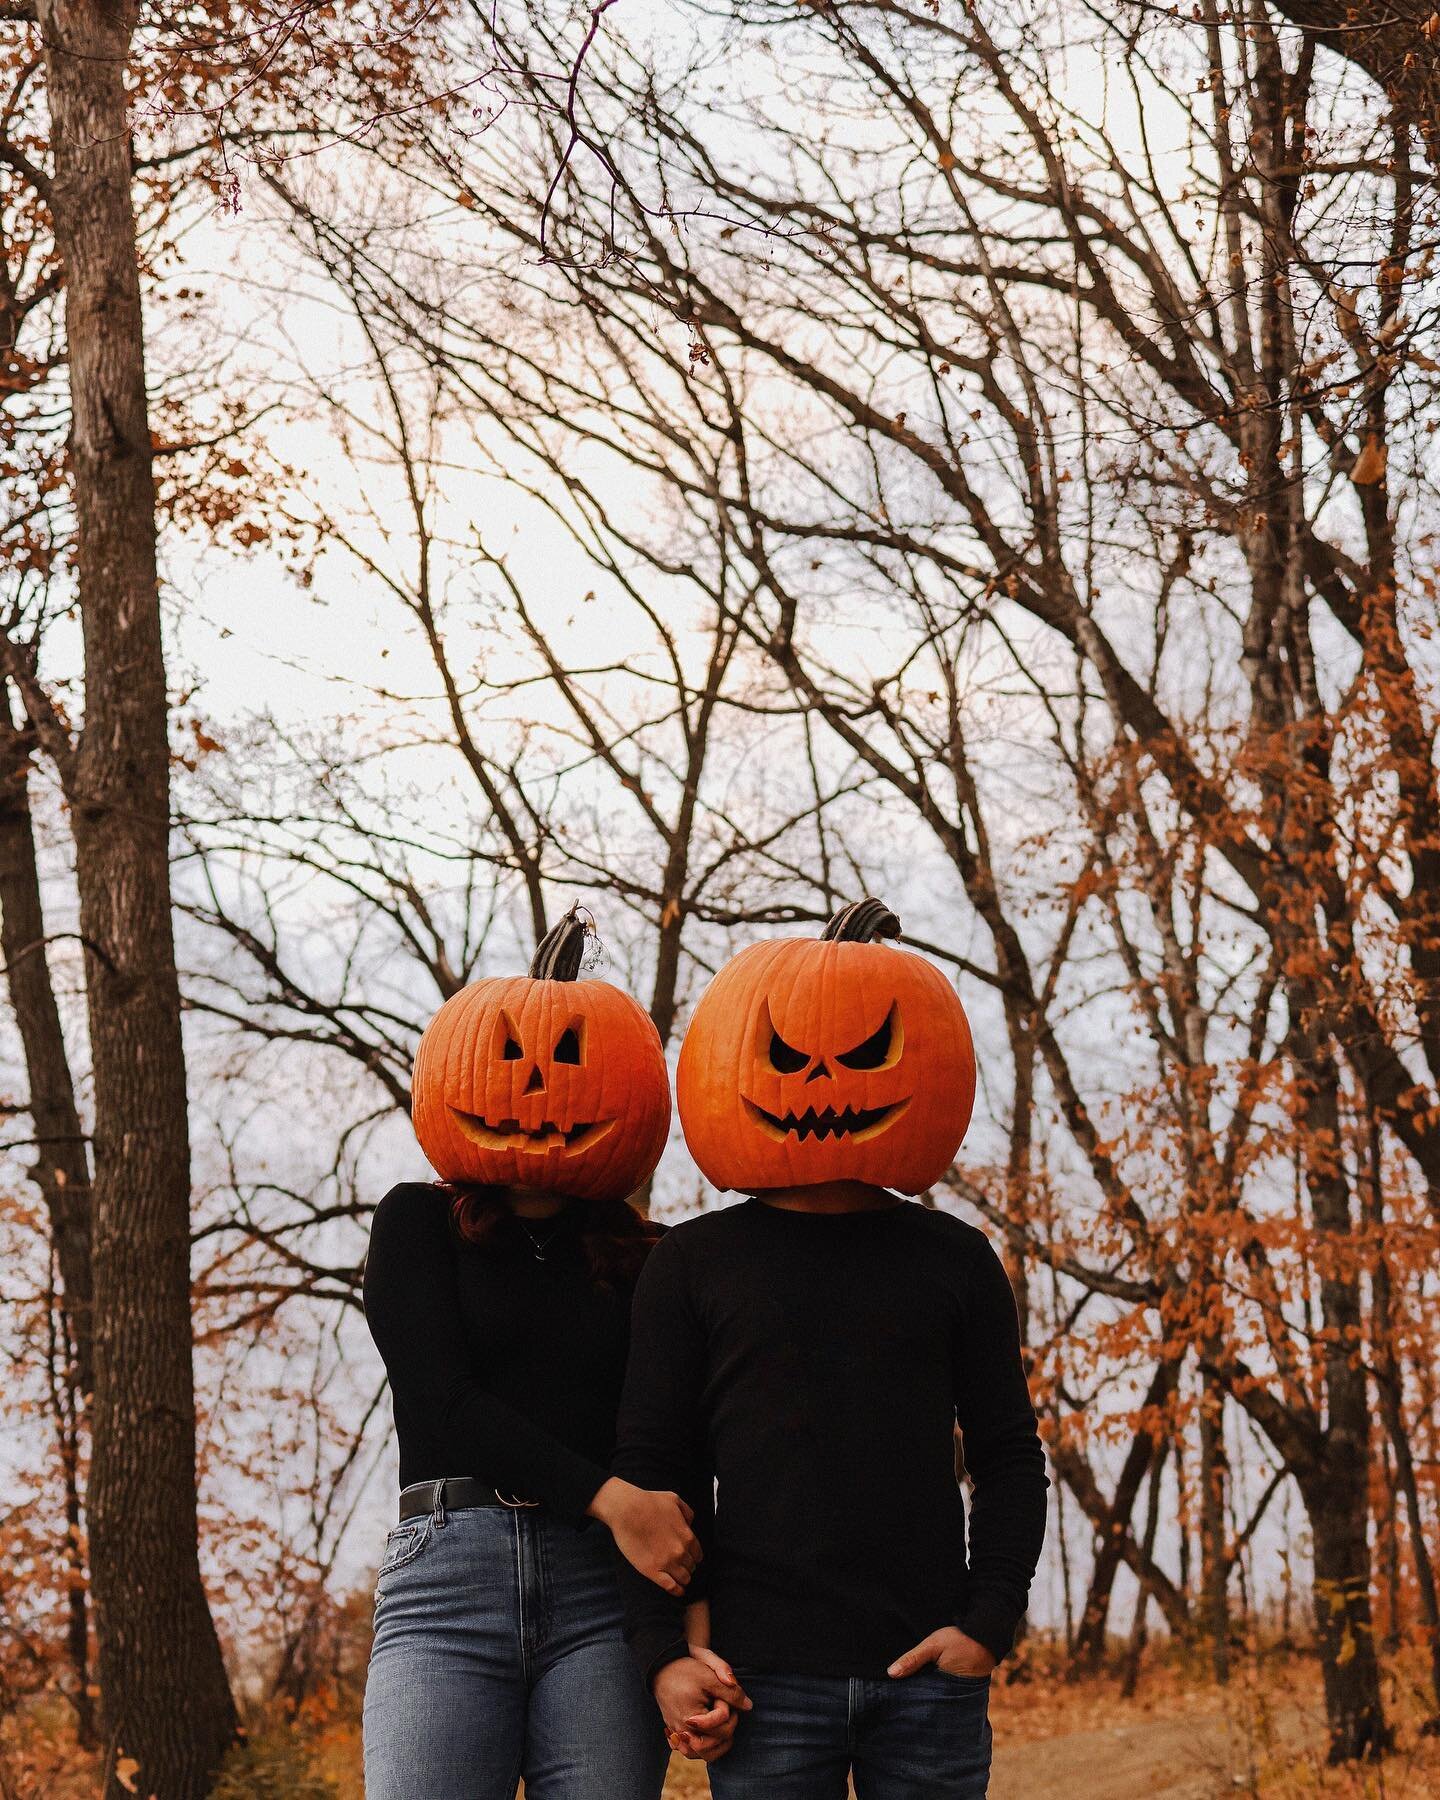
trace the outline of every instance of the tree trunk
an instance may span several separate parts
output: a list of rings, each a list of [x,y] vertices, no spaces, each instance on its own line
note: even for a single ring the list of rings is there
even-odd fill
[[[1419,129],[1433,163],[1440,168],[1440,33],[1434,26],[1435,0],[1388,0],[1383,6],[1361,0],[1272,0],[1279,14],[1361,69],[1384,90],[1397,112]]]
[[[66,1607],[66,1648],[75,1685],[70,1697],[75,1712],[77,1741],[87,1752],[97,1749],[101,1742],[91,1669],[89,1579],[80,1480],[84,1425],[83,1402],[74,1383],[75,1357],[67,1320],[53,1287],[53,1274],[59,1260],[51,1250],[51,1284],[47,1314],[49,1325],[48,1361],[50,1406],[57,1439],[65,1496],[64,1583]]]
[[[1141,1661],[1148,1635],[1147,1626],[1150,1596],[1148,1584],[1142,1574],[1138,1580],[1137,1594],[1121,1689],[1122,1698],[1133,1698],[1137,1688]],[[1146,1562],[1152,1563],[1158,1531],[1161,1488],[1169,1442],[1159,1448],[1152,1462],[1142,1552]]]
[[[1369,1218],[1380,1246],[1371,1278],[1373,1359],[1379,1408],[1394,1459],[1394,1484],[1404,1496],[1419,1599],[1428,1642],[1430,1682],[1434,1709],[1425,1729],[1433,1735],[1440,1720],[1440,1605],[1411,1438],[1404,1416],[1403,1380],[1395,1348],[1393,1321],[1393,1285],[1389,1262],[1383,1250],[1385,1221],[1382,1126],[1378,1117],[1372,1113],[1370,1123],[1369,1161],[1370,1189]],[[1393,1567],[1390,1636],[1400,1642],[1398,1524],[1394,1516],[1393,1501],[1386,1538]]]
[[[1094,1563],[1085,1605],[1075,1640],[1070,1672],[1074,1679],[1099,1667],[1106,1652],[1109,1616],[1115,1579],[1125,1559],[1124,1538],[1131,1528],[1131,1514],[1147,1472],[1163,1463],[1162,1446],[1152,1437],[1144,1415],[1165,1404],[1173,1388],[1177,1364],[1170,1359],[1160,1361],[1142,1405],[1142,1421],[1133,1438],[1120,1473],[1107,1520],[1098,1526]],[[1149,1594],[1143,1564],[1153,1563],[1153,1550],[1142,1547],[1140,1579],[1144,1593]]]
[[[78,585],[85,655],[85,725],[66,773],[75,839],[95,1096],[93,1220],[94,1356],[90,1537],[102,1704],[109,1755],[106,1800],[122,1800],[121,1758],[139,1763],[131,1790],[169,1800],[200,1800],[236,1727],[233,1704],[199,1572],[189,1271],[189,1166],[185,1076],[170,908],[168,715],[157,579],[155,509],[124,75],[137,8],[102,0],[39,0],[54,163],[51,211],[65,275]]]
[[[72,1697],[80,1742],[90,1749],[96,1742],[89,1656],[89,1586],[85,1555],[79,1473],[85,1414],[93,1384],[89,1169],[70,1065],[46,954],[46,934],[28,789],[29,736],[16,728],[5,683],[0,680],[0,733],[4,733],[5,761],[0,771],[0,953],[22,1047],[35,1152],[31,1172],[47,1208],[52,1256],[62,1284],[50,1311],[59,1341],[51,1346],[52,1404],[65,1482],[67,1647],[75,1685]]]
[[[1320,1272],[1320,1310],[1326,1334],[1324,1365],[1327,1420],[1323,1450],[1301,1483],[1311,1523],[1314,1549],[1314,1600],[1333,1762],[1381,1756],[1389,1749],[1392,1735],[1385,1720],[1371,1609],[1371,1556],[1369,1540],[1370,1401],[1361,1347],[1365,1339],[1358,1272],[1338,1256]],[[1341,1142],[1338,1071],[1332,1059],[1323,1056],[1298,1032],[1303,1066],[1311,1070],[1305,1117],[1316,1149],[1307,1168],[1316,1236],[1326,1248],[1343,1244],[1354,1232],[1351,1195],[1346,1172],[1327,1147]]]
[[[1392,1656],[1402,1642],[1402,1605],[1398,1515],[1393,1504],[1398,1484],[1389,1438],[1381,1441],[1379,1464],[1379,1491],[1376,1497],[1375,1520],[1377,1555],[1386,1597],[1386,1625],[1382,1646],[1385,1653]],[[1392,1421],[1381,1397],[1387,1432],[1392,1432]]]
[[[1128,1524],[1113,1537],[1121,1559],[1139,1579],[1143,1578],[1172,1631],[1180,1639],[1188,1638],[1193,1628],[1185,1595],[1152,1559],[1147,1559]],[[1112,1520],[1112,1506],[1103,1495],[1087,1458],[1072,1446],[1066,1445],[1057,1431],[1051,1443],[1051,1460],[1061,1483],[1056,1506],[1061,1505],[1066,1488],[1076,1497],[1096,1533],[1107,1534]],[[1060,1544],[1067,1583],[1067,1622],[1071,1617],[1064,1539]],[[1067,1653],[1074,1655],[1075,1643],[1073,1628],[1067,1623]]]
[[[1371,1615],[1367,1488],[1367,1473],[1363,1459],[1330,1457],[1302,1487],[1312,1532],[1314,1562],[1313,1591],[1332,1763],[1379,1757],[1389,1748],[1390,1733],[1385,1721]]]
[[[46,954],[47,940],[28,791],[29,742],[12,715],[7,687],[0,681],[0,728],[7,749],[0,773],[0,943],[10,1000],[19,1032],[28,1086],[28,1108],[36,1145],[31,1172],[45,1202],[63,1289],[61,1304],[75,1353],[74,1384],[79,1395],[88,1395],[93,1387],[90,1180],[85,1140],[76,1103],[72,1075]]]
[[[1403,1416],[1397,1373],[1387,1369],[1377,1377],[1381,1412],[1394,1451],[1397,1487],[1404,1496],[1418,1592],[1426,1632],[1433,1713],[1427,1724],[1432,1733],[1440,1716],[1440,1600],[1426,1534],[1424,1513],[1413,1453]],[[1395,1545],[1398,1566],[1398,1531],[1392,1519],[1390,1535]],[[1398,1643],[1401,1635],[1398,1611],[1391,1631]]]
[[[1225,1516],[1227,1465],[1224,1443],[1224,1392],[1207,1376],[1202,1375],[1202,1390],[1199,1418],[1200,1472],[1199,1512],[1201,1563],[1201,1626],[1208,1642],[1214,1679],[1223,1686],[1229,1679],[1229,1619],[1228,1596],[1229,1558],[1227,1552]]]

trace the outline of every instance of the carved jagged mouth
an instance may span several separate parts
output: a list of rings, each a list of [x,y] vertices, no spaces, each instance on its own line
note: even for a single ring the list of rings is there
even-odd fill
[[[451,1117],[462,1133],[473,1142],[492,1150],[516,1149],[522,1152],[540,1152],[558,1150],[568,1153],[594,1143],[614,1126],[615,1119],[577,1123],[567,1128],[547,1121],[534,1128],[525,1127],[517,1120],[509,1118],[493,1123],[481,1117],[450,1107]]]
[[[772,1135],[782,1138],[793,1135],[804,1141],[812,1137],[823,1140],[832,1137],[863,1141],[886,1129],[910,1104],[909,1098],[892,1104],[869,1108],[820,1109],[810,1108],[802,1113],[773,1114],[747,1098],[745,1103],[751,1114]]]

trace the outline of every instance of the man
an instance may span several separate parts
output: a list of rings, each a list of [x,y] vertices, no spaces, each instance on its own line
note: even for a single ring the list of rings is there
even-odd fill
[[[625,1582],[628,1635],[676,1745],[709,1760],[716,1800],[843,1800],[852,1774],[859,1800],[976,1800],[988,1791],[988,1675],[1011,1647],[1043,1541],[1046,1481],[1008,1279],[984,1235],[949,1215],[900,1199],[938,1180],[962,1139],[974,1091],[973,1051],[958,999],[929,963],[879,941],[900,931],[889,910],[870,900],[838,914],[822,940],[753,946],[722,971],[701,1001],[681,1056],[677,1097],[688,1144],[710,1178],[753,1197],[673,1229],[652,1254],[637,1291],[615,1472],[645,1487],[678,1490],[694,1508],[706,1553],[690,1613],[642,1578]],[[974,1492],[967,1558],[964,1501],[956,1475],[956,1422]]]

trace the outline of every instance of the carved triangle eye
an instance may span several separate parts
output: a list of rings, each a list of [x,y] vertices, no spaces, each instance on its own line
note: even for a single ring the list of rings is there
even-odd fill
[[[521,1059],[524,1053],[515,1024],[507,1013],[502,1013],[497,1035],[499,1043],[499,1053],[502,1059],[509,1061]]]
[[[805,1068],[811,1059],[806,1053],[791,1046],[772,1028],[769,1049],[769,1059],[773,1068],[782,1073],[793,1073]]]
[[[555,1045],[553,1053],[553,1061],[558,1064],[579,1065],[582,1059],[580,1036],[576,1026],[572,1024],[563,1031]]]
[[[855,1070],[871,1070],[886,1066],[891,1059],[896,1031],[896,1009],[894,1005],[878,1029],[854,1048],[838,1056],[837,1060],[846,1067]]]

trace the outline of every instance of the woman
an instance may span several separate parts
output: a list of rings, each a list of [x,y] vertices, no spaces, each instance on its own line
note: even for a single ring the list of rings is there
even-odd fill
[[[668,1759],[660,1719],[622,1637],[612,1549],[673,1595],[684,1592],[700,1554],[687,1507],[673,1494],[651,1493],[608,1475],[634,1282],[656,1234],[623,1197],[651,1174],[669,1125],[669,1091],[658,1038],[642,1008],[606,983],[577,980],[587,927],[572,913],[540,946],[528,980],[477,982],[447,1002],[422,1039],[413,1082],[416,1132],[442,1182],[395,1187],[375,1212],[364,1286],[367,1320],[390,1377],[400,1454],[400,1521],[388,1537],[376,1592],[376,1631],[364,1706],[366,1800],[511,1800],[522,1777],[529,1800],[657,1800]]]

